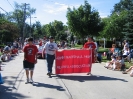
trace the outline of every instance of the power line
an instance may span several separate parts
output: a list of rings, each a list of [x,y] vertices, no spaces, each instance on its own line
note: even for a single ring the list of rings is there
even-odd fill
[[[8,1],[10,0],[7,0],[7,1],[12,8],[14,9],[14,8],[10,2]]]
[[[7,10],[6,12],[1,6],[0,9],[1,9],[8,14]]]

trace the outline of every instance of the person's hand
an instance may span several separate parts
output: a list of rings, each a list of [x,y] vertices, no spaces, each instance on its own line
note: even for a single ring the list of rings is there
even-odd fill
[[[42,58],[44,58],[44,55],[42,53]]]
[[[37,60],[35,60],[35,65],[37,62]]]

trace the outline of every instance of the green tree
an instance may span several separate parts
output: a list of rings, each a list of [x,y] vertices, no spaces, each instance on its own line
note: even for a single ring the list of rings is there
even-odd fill
[[[132,44],[133,40],[133,35],[132,37],[133,33],[133,0],[121,0],[119,3],[115,4],[114,8],[113,13],[117,13],[118,14],[124,11],[126,12],[125,17],[123,20],[124,20],[123,27],[124,28],[120,30],[122,30],[121,34],[122,32],[124,36],[124,39],[127,39],[130,43],[131,46],[133,46]]]
[[[119,39],[124,37],[124,33],[123,35],[122,33],[124,26],[125,23],[127,21],[125,20],[127,15],[127,11],[122,11],[118,14],[116,13],[110,14],[112,15],[106,18],[103,18],[102,20],[104,24],[104,28],[103,29],[100,33],[100,36],[106,38],[110,39],[111,38],[115,38]]]
[[[124,36],[126,40],[128,40],[130,44],[130,47],[133,47],[133,43],[132,45],[133,39],[133,0],[131,4],[130,2],[130,5],[128,7],[128,13],[126,18],[126,22],[123,29],[123,32],[122,33],[126,36]]]
[[[10,42],[19,37],[19,33],[18,28],[16,24],[8,21],[9,20],[1,19],[0,20],[0,38],[1,42]]]
[[[68,22],[68,26],[72,33],[73,32],[77,37],[81,37],[83,39],[87,37],[89,35],[93,36],[97,36],[99,35],[99,31],[103,30],[102,29],[102,23],[101,19],[97,10],[91,8],[91,5],[85,0],[85,4],[80,6],[78,9],[74,8],[73,7],[73,11],[71,8],[68,8],[67,15]]]
[[[37,36],[37,38],[42,36],[42,28],[41,30],[42,27],[40,22],[38,20],[33,26],[34,29],[34,33],[31,35],[34,36],[36,38]]]
[[[30,5],[27,5],[26,9],[25,18],[24,17],[24,11],[25,5],[23,4],[19,5],[19,4],[15,2],[15,7],[14,11],[9,13],[8,20],[13,21],[11,22],[16,22],[18,27],[20,31],[20,36],[23,36],[23,30],[24,26],[26,27],[24,28],[27,29],[26,25],[25,25],[24,25],[24,21],[28,18],[30,18],[31,15],[35,13],[36,9],[35,8],[31,8]]]
[[[55,20],[54,22],[50,22],[50,23],[42,26],[42,31],[43,35],[50,36],[54,36],[56,40],[66,40],[67,36],[68,35],[64,32],[68,29],[67,28],[64,24],[63,26],[63,23],[60,21]]]

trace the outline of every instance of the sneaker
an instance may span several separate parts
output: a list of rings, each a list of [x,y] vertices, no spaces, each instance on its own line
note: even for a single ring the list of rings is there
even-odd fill
[[[47,74],[51,79],[51,73],[47,73]]]
[[[34,82],[32,78],[30,79],[30,83],[33,83]]]
[[[125,71],[121,72],[124,74],[127,74],[127,72]]]
[[[27,79],[25,83],[26,84],[30,83],[29,82],[29,79]]]
[[[91,75],[90,71],[88,74],[87,72],[87,75]]]

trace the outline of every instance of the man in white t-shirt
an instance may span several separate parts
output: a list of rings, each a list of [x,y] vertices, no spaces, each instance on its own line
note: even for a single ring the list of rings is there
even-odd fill
[[[47,63],[47,67],[48,71],[47,75],[50,77],[51,77],[53,64],[55,57],[55,53],[58,48],[56,42],[55,44],[54,39],[51,35],[49,38],[49,42],[47,42],[44,46],[42,53],[42,57],[44,58],[44,54],[45,52]]]

